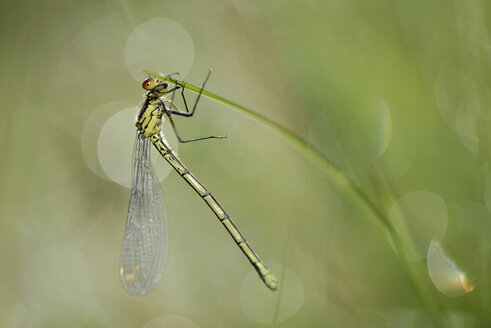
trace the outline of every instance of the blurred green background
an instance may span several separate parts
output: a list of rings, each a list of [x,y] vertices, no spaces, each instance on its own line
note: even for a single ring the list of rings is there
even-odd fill
[[[490,4],[486,1],[243,1],[239,0],[197,1],[114,1],[27,0],[1,3],[0,119],[0,327],[487,327],[491,326],[491,235],[490,86],[491,35],[489,31]],[[281,282],[278,294],[268,291],[208,208],[164,160],[154,155],[154,164],[161,178],[169,217],[169,252],[166,270],[158,288],[142,298],[127,295],[120,282],[118,266],[130,192],[128,187],[134,134],[133,119],[142,98],[143,69],[166,73],[179,71],[183,80],[200,86],[210,66],[214,70],[206,89],[247,107],[288,128],[318,150],[350,183],[340,184],[277,133],[222,104],[204,98],[194,119],[176,119],[183,137],[226,133],[227,139],[179,145],[177,152],[193,173],[215,194],[261,257],[275,270]],[[172,144],[173,137],[167,126],[165,130]]]

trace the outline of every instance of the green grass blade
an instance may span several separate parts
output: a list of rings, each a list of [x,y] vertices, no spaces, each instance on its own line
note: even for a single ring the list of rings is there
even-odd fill
[[[435,323],[439,326],[443,326],[438,313],[442,307],[436,296],[426,282],[425,277],[425,270],[421,263],[410,263],[404,253],[401,241],[396,231],[386,216],[377,205],[338,168],[332,163],[319,151],[312,146],[304,139],[298,136],[286,128],[247,108],[213,93],[203,90],[202,95],[227,106],[253,119],[279,134],[293,147],[326,175],[337,187],[345,192],[365,213],[369,214],[368,217],[384,234],[387,232],[391,235],[393,242],[402,264],[412,283],[421,302],[427,306],[434,314]],[[148,75],[174,84],[192,92],[199,93],[201,88],[191,84],[168,77],[164,75],[149,71],[145,71]]]
[[[387,224],[385,217],[380,211],[360,189],[356,186],[332,163],[319,151],[310,145],[308,142],[282,126],[255,112],[247,108],[213,93],[203,90],[202,95],[207,97],[219,103],[224,104],[240,112],[262,124],[281,135],[291,145],[317,167],[323,171],[337,186],[352,196],[352,197],[360,206],[369,210],[373,215],[372,217],[379,227],[385,227]],[[194,92],[199,93],[200,87],[159,74],[150,71],[146,71],[147,74],[153,77],[170,82],[183,88]]]

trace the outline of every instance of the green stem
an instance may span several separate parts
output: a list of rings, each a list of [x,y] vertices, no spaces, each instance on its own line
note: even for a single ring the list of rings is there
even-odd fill
[[[323,171],[337,186],[347,192],[360,206],[369,210],[373,215],[374,222],[380,227],[385,227],[388,223],[384,216],[363,192],[357,187],[333,164],[320,152],[309,144],[303,139],[293,133],[284,127],[247,108],[222,97],[207,91],[203,89],[202,95],[218,102],[229,106],[261,123],[271,129],[277,132],[282,136],[293,146],[317,167]],[[154,72],[146,71],[150,76],[169,82],[191,91],[199,93],[201,88]]]
[[[282,126],[255,112],[243,106],[210,92],[203,90],[202,95],[220,103],[228,106],[250,117],[284,137],[293,147],[307,158],[311,162],[325,173],[336,186],[342,190],[354,200],[366,213],[370,213],[370,220],[385,233],[387,229],[393,240],[398,253],[409,277],[415,287],[420,300],[432,310],[436,312],[441,308],[438,302],[431,293],[430,288],[426,288],[425,285],[422,268],[409,263],[404,254],[401,241],[393,226],[376,204],[375,205],[364,192],[350,181],[348,177],[344,174],[319,151],[310,145],[308,142]],[[148,75],[171,83],[194,92],[199,93],[201,88],[154,72],[146,71]]]

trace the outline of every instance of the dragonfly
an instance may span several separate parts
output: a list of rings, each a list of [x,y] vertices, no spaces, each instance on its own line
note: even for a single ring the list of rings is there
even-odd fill
[[[150,158],[151,143],[161,155],[175,170],[196,192],[206,203],[231,236],[257,272],[259,276],[268,288],[274,291],[278,290],[278,281],[274,274],[252,249],[224,209],[209,190],[189,171],[169,145],[161,130],[163,117],[169,121],[179,142],[183,143],[216,138],[226,138],[222,136],[211,136],[188,139],[181,138],[174,121],[174,116],[178,116],[188,118],[194,115],[205,85],[211,74],[210,69],[203,83],[194,104],[190,111],[184,94],[185,86],[184,82],[180,81],[174,85],[162,80],[149,77],[143,81],[142,86],[147,92],[136,119],[137,132],[133,155],[132,188],[120,263],[120,276],[124,287],[129,294],[136,295],[143,295],[154,289],[158,284],[163,274],[167,255],[167,244],[168,240],[167,217],[164,202],[164,198]],[[183,111],[174,101],[175,92],[180,89],[185,109]],[[167,75],[168,79],[178,72]]]

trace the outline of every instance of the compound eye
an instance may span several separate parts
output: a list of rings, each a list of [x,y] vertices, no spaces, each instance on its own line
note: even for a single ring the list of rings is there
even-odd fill
[[[142,84],[142,88],[146,90],[151,90],[156,86],[156,82],[155,80],[151,78],[148,78],[144,80]]]

